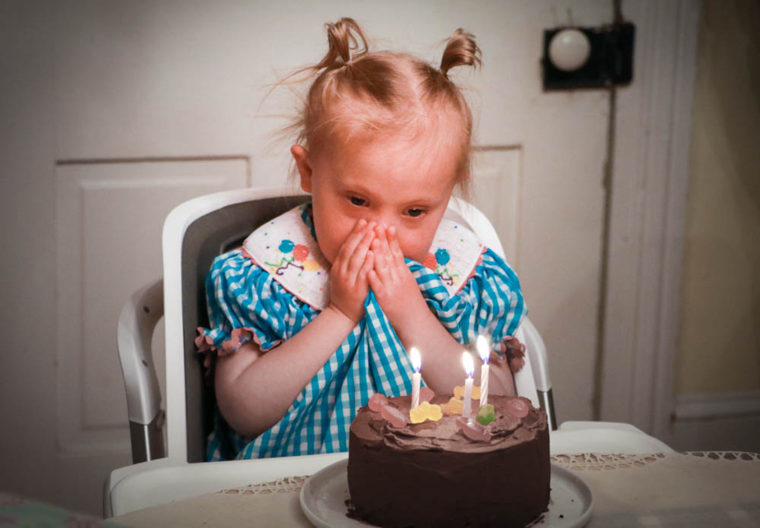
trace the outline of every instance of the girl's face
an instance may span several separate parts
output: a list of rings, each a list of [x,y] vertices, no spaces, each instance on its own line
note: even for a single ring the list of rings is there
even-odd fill
[[[308,152],[299,144],[291,148],[299,173],[303,190],[312,194],[314,223],[319,246],[326,259],[332,263],[345,239],[359,219],[374,221],[380,226],[395,227],[399,243],[405,257],[420,261],[425,257],[444,213],[455,184],[460,155],[460,148],[443,148],[434,142],[412,142],[377,134],[348,142],[334,140],[331,146],[321,148],[317,156]]]

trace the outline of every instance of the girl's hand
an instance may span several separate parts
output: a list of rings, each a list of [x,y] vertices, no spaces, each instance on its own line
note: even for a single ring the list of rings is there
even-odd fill
[[[427,312],[427,307],[414,277],[406,264],[393,227],[386,228],[381,227],[372,245],[372,250],[374,254],[374,267],[369,273],[369,283],[377,299],[380,306],[395,328],[402,326],[408,315],[412,314],[415,309],[424,308]]]
[[[506,336],[498,346],[509,367],[509,370],[513,373],[518,372],[525,364],[525,355],[526,347],[515,336]]]
[[[328,308],[335,309],[355,323],[359,322],[364,314],[364,302],[369,292],[368,273],[372,268],[374,260],[373,253],[369,248],[375,238],[374,222],[368,224],[364,219],[360,219],[355,225],[352,231],[343,243],[331,266],[330,275],[330,303]]]

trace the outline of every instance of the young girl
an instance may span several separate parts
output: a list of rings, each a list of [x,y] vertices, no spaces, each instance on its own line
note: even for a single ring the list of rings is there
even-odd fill
[[[376,392],[391,396],[410,394],[412,368],[406,352],[414,345],[421,351],[424,384],[445,395],[463,383],[462,350],[480,333],[497,345],[514,333],[525,312],[518,279],[508,265],[463,226],[442,218],[454,189],[468,182],[472,120],[466,100],[447,74],[452,67],[479,65],[481,55],[472,35],[459,29],[449,38],[438,69],[410,55],[386,51],[369,52],[362,31],[351,18],[327,25],[329,52],[312,70],[317,75],[309,91],[302,117],[299,141],[291,149],[303,190],[312,194],[311,203],[294,209],[251,233],[241,248],[219,256],[212,265],[206,284],[211,329],[202,329],[197,344],[214,361],[214,379],[219,415],[209,446],[209,459],[246,458],[347,451],[349,426],[358,409]],[[496,393],[514,392],[503,358],[492,371],[490,390]]]

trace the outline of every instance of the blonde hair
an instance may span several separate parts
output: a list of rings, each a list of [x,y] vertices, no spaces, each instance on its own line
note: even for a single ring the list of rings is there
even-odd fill
[[[459,117],[455,130],[445,130],[462,151],[457,173],[457,183],[466,191],[470,160],[472,128],[472,115],[462,91],[448,76],[450,69],[464,65],[475,67],[481,65],[481,53],[473,35],[459,28],[447,40],[439,69],[410,54],[388,51],[376,51],[370,52],[363,31],[352,18],[342,18],[335,23],[326,24],[329,49],[319,63],[299,70],[296,74],[306,73],[317,75],[310,87],[298,119],[290,128],[298,130],[298,141],[311,151],[321,148],[339,129],[349,136],[379,130],[403,134],[411,139],[418,136],[426,125],[435,127],[442,116],[452,112]]]

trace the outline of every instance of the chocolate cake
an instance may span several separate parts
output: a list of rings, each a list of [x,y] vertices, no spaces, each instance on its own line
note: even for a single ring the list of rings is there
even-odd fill
[[[546,415],[543,410],[535,409],[526,398],[489,395],[488,403],[493,405],[491,421],[483,425],[477,421],[463,419],[460,413],[451,413],[450,397],[432,396],[429,408],[441,408],[446,411],[420,423],[411,423],[409,415],[411,396],[386,399],[381,396],[360,409],[350,428],[348,479],[350,499],[349,516],[383,527],[449,527],[476,526],[523,527],[546,511],[550,494],[549,436]],[[478,401],[473,399],[473,411],[478,412]]]

